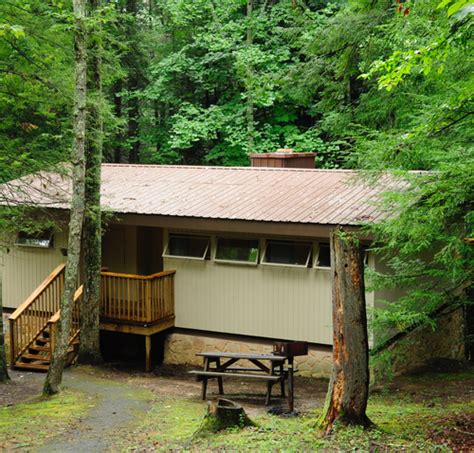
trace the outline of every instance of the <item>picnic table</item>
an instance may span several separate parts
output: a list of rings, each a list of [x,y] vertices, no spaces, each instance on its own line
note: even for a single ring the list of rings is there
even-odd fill
[[[285,382],[287,379],[288,385],[288,400],[289,410],[293,412],[294,397],[293,374],[293,357],[287,357],[270,353],[266,354],[252,353],[222,352],[202,352],[195,354],[203,357],[203,370],[196,370],[190,371],[190,374],[196,375],[199,381],[202,381],[202,399],[206,400],[207,384],[209,379],[217,379],[218,384],[219,394],[224,394],[223,381],[223,377],[235,376],[236,377],[260,380],[267,382],[266,405],[270,404],[272,388],[274,384],[280,383],[280,388],[281,396],[285,398]],[[241,361],[248,361],[244,366],[235,366]],[[247,366],[249,361],[252,366]]]

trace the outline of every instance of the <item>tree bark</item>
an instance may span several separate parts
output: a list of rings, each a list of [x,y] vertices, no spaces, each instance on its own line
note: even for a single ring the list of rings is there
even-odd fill
[[[5,383],[9,380],[9,376],[7,368],[7,364],[5,350],[5,343],[3,325],[3,314],[2,299],[0,296],[0,383]]]
[[[251,84],[254,76],[253,73],[253,68],[251,64],[247,68],[247,99],[246,112],[247,134],[247,148],[248,153],[254,152],[255,119],[254,116],[254,104]],[[246,45],[248,49],[253,45],[254,35],[253,27],[251,21],[252,21],[253,7],[253,0],[247,0],[247,20],[249,21],[246,33]]]
[[[88,95],[87,110],[87,126],[85,156],[86,164],[85,195],[85,206],[82,249],[83,253],[84,296],[81,308],[81,326],[78,362],[88,364],[97,364],[102,362],[102,357],[100,349],[100,326],[99,322],[100,306],[100,292],[101,278],[100,274],[102,257],[101,244],[102,231],[101,226],[101,210],[100,201],[103,130],[102,111],[101,40],[100,29],[88,36],[88,70],[87,91]],[[88,0],[89,14],[93,15],[95,11],[100,5],[100,0]]]
[[[87,73],[87,57],[86,6],[86,0],[73,0],[74,22],[75,83],[74,118],[74,137],[72,153],[72,194],[69,227],[68,250],[68,255],[65,273],[65,286],[61,304],[61,314],[55,348],[49,370],[44,385],[43,394],[48,395],[57,393],[62,380],[63,371],[66,364],[72,320],[73,297],[76,289],[80,260],[82,230],[84,215],[85,158]]]
[[[141,83],[143,75],[141,65],[141,55],[138,43],[137,28],[137,18],[139,9],[137,0],[127,0],[126,3],[127,12],[133,16],[133,20],[128,27],[128,36],[131,42],[130,50],[127,54],[125,60],[127,67],[128,74],[127,79],[128,101],[127,100],[128,122],[127,135],[129,146],[129,163],[139,163],[140,157],[139,122],[140,108],[139,101],[136,95],[137,91],[141,88]]]
[[[121,94],[123,82],[122,80],[117,80],[112,88],[112,94],[114,101],[114,115],[119,119],[123,119],[122,98]],[[113,162],[118,163],[124,163],[124,148],[123,143],[125,139],[124,133],[122,132],[117,133],[115,138]]]
[[[255,424],[247,415],[243,407],[230,400],[222,398],[220,398],[215,402],[209,402],[208,406],[208,410],[203,423],[198,431],[195,435],[198,437],[207,435],[229,428],[243,428],[249,426],[255,426]]]
[[[321,418],[320,423],[326,434],[330,433],[335,422],[340,422],[346,424],[369,426],[371,423],[366,414],[369,382],[368,353],[368,341],[364,279],[363,254],[357,239],[354,234],[345,232],[341,227],[331,233],[331,268],[333,276],[333,366],[326,402]]]

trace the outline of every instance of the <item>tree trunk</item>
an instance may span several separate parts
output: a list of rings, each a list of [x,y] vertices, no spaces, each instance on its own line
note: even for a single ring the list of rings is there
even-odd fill
[[[123,119],[122,98],[121,92],[122,90],[122,80],[117,80],[112,89],[112,94],[114,102],[114,115],[119,119]],[[124,148],[123,143],[125,140],[124,134],[120,128],[120,132],[116,134],[114,141],[114,153],[113,162],[118,163],[124,163]]]
[[[254,107],[252,90],[253,68],[250,62],[247,71],[247,79],[246,83],[247,87],[246,121],[247,125],[247,152],[249,153],[254,152],[254,140],[255,128]],[[250,48],[253,44],[254,35],[252,23],[253,5],[253,0],[247,0],[247,19],[249,22],[247,27],[246,42],[247,47]]]
[[[0,383],[4,383],[9,381],[9,377],[7,368],[7,364],[5,350],[5,343],[3,325],[3,314],[2,299],[0,296]]]
[[[63,371],[66,364],[72,320],[73,297],[76,290],[80,259],[82,226],[84,217],[85,152],[87,72],[86,15],[86,0],[74,0],[73,4],[74,16],[75,81],[74,120],[74,138],[72,154],[72,194],[69,226],[68,253],[65,275],[65,284],[64,293],[61,303],[61,314],[56,342],[50,367],[44,384],[43,393],[49,395],[57,393],[62,380]]]
[[[139,163],[140,155],[139,125],[140,105],[136,94],[141,87],[142,71],[141,64],[142,64],[140,51],[138,41],[137,26],[138,28],[137,18],[139,9],[137,0],[127,0],[126,4],[127,12],[133,16],[133,22],[129,22],[128,29],[128,36],[131,41],[131,47],[125,59],[128,73],[127,81],[128,99],[127,103],[128,117],[128,122],[127,135],[129,147],[129,163]]]
[[[369,426],[371,423],[366,414],[369,380],[368,355],[368,341],[365,296],[363,260],[363,254],[357,239],[354,234],[346,232],[340,227],[331,234],[331,267],[333,279],[333,367],[326,402],[320,422],[326,433],[331,432],[333,425],[337,421],[347,424]]]
[[[245,411],[241,406],[230,400],[222,398],[220,398],[215,402],[209,402],[208,406],[208,410],[203,423],[195,436],[203,436],[229,428],[243,428],[249,426],[255,426],[254,422],[248,417]]]
[[[101,213],[100,198],[103,131],[102,110],[101,45],[100,29],[88,37],[88,76],[87,85],[88,99],[86,149],[85,207],[82,245],[83,253],[84,298],[81,308],[81,322],[80,341],[78,359],[79,363],[94,364],[101,363],[99,314],[100,310],[100,292],[101,278],[100,273],[102,257],[101,248]],[[88,0],[89,6],[89,12],[92,16],[100,4],[100,0]]]

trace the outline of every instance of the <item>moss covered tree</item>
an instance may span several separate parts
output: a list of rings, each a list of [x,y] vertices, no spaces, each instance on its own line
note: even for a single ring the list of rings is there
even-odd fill
[[[88,68],[87,91],[88,95],[87,110],[87,131],[85,152],[86,160],[85,201],[85,210],[83,236],[83,253],[84,297],[81,309],[81,330],[78,360],[82,363],[95,364],[102,362],[100,347],[100,328],[99,323],[100,301],[100,288],[101,280],[100,273],[102,256],[101,249],[101,211],[100,200],[103,124],[101,107],[102,99],[101,48],[101,33],[100,28],[95,27],[88,35]],[[88,0],[88,4],[90,16],[93,20],[101,0]],[[92,20],[93,25],[98,21]]]
[[[5,350],[5,344],[3,324],[3,317],[2,299],[0,296],[0,383],[6,383],[9,379]]]
[[[68,245],[68,255],[65,273],[65,283],[64,292],[61,303],[61,314],[56,343],[50,367],[44,384],[43,393],[48,396],[57,393],[62,380],[63,371],[66,364],[72,321],[73,298],[77,285],[81,251],[81,239],[84,216],[85,163],[86,115],[87,71],[87,51],[86,10],[86,0],[73,0],[74,20],[75,96],[74,103],[74,137],[72,153],[72,195],[70,213]]]

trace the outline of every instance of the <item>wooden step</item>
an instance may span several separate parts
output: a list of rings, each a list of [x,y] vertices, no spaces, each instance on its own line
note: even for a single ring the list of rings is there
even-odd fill
[[[50,365],[46,364],[31,363],[21,362],[15,362],[15,368],[28,370],[43,371],[48,371]]]
[[[46,356],[38,354],[31,354],[25,353],[21,355],[20,359],[32,360],[36,361],[47,362],[49,363],[50,360],[48,356]]]
[[[50,342],[50,338],[48,337],[41,336],[37,337],[35,341],[37,342],[46,344]]]
[[[28,349],[36,351],[50,352],[50,346],[42,345],[38,345],[34,344],[28,347],[30,348]]]

